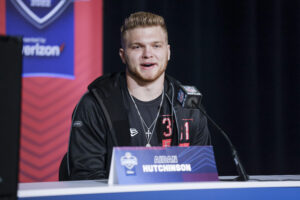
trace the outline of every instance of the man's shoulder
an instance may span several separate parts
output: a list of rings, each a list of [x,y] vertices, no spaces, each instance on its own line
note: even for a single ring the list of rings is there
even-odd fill
[[[88,87],[89,90],[91,90],[95,88],[102,89],[104,89],[106,87],[116,87],[118,85],[119,81],[120,78],[125,76],[125,73],[123,72],[118,72],[114,73],[111,73],[103,75],[94,80]]]
[[[165,77],[167,81],[175,85],[176,86],[182,85],[181,84],[181,82],[170,75],[168,74],[167,73]]]
[[[166,74],[165,78],[167,82],[167,94],[171,95],[169,96],[175,95],[175,97],[178,92],[180,88],[180,85],[182,85],[180,81],[179,81],[173,77],[167,74]]]

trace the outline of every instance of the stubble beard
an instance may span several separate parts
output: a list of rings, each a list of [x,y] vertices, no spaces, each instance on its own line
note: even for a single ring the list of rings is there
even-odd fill
[[[145,77],[143,74],[138,71],[132,71],[127,65],[127,71],[128,75],[138,83],[142,85],[147,84],[148,84],[155,81],[161,77],[164,73],[166,70],[168,61],[166,61],[163,68],[156,72],[154,76],[149,77]]]

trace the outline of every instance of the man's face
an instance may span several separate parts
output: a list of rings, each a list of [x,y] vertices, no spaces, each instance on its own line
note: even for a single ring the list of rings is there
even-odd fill
[[[170,47],[168,44],[166,34],[160,26],[154,26],[150,27],[140,27],[129,30],[125,34],[123,43],[123,48],[120,49],[119,54],[121,58],[123,63],[127,65],[127,75],[131,76],[135,80],[143,83],[152,82],[156,80],[160,77],[164,75],[170,55]]]

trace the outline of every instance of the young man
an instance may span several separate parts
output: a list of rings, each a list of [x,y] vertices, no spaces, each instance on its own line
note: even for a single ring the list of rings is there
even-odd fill
[[[118,51],[122,61],[126,66],[126,71],[109,75],[102,76],[89,85],[88,91],[82,98],[75,109],[73,115],[68,156],[68,171],[69,179],[75,180],[86,179],[97,179],[108,178],[113,146],[174,146],[205,145],[209,144],[209,133],[206,119],[199,110],[182,108],[176,98],[179,88],[179,82],[164,74],[170,57],[170,49],[167,30],[164,20],[161,16],[145,12],[137,12],[128,17],[121,28],[121,38],[122,48]]]

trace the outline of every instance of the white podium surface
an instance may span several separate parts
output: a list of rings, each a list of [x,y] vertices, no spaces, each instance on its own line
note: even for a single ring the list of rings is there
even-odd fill
[[[286,175],[282,176],[250,176],[250,181],[244,182],[227,181],[209,182],[172,183],[168,183],[135,185],[108,185],[106,180],[75,181],[32,183],[19,183],[18,198],[21,199],[64,199],[68,196],[68,199],[107,199],[109,196],[109,199],[128,199],[128,197],[131,199],[161,199],[180,199],[185,196],[189,195],[188,199],[195,199],[200,196],[210,199],[226,199],[226,195],[229,195],[230,199],[237,199],[242,195],[246,195],[245,198],[239,198],[242,199],[256,199],[261,196],[261,199],[266,199],[266,197],[275,197],[272,199],[280,199],[281,197],[285,197],[285,199],[300,199],[300,175]],[[221,180],[231,179],[233,177],[220,177]]]

